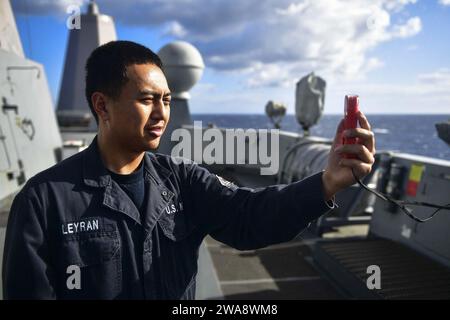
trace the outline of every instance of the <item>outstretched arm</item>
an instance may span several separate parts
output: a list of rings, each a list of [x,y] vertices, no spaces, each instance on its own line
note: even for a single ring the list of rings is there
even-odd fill
[[[359,178],[370,172],[374,159],[374,136],[370,130],[370,126],[364,115],[360,112],[359,116],[360,128],[344,133],[342,121],[338,127],[332,148],[330,152],[328,164],[324,171],[288,185],[275,185],[263,188],[240,188],[221,182],[219,178],[205,169],[195,164],[189,166],[187,172],[188,189],[194,206],[192,210],[195,224],[218,240],[238,249],[254,249],[291,240],[308,226],[310,222],[328,212],[331,208],[327,202],[339,191],[355,183],[351,170],[352,167]],[[360,144],[341,146],[342,134],[349,134],[359,139]],[[342,153],[351,153],[357,155],[357,159],[346,159],[342,158]]]

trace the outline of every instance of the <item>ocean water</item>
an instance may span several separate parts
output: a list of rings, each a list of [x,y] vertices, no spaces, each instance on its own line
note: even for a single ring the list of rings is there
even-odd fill
[[[376,150],[389,150],[426,156],[442,159],[450,160],[450,147],[437,136],[437,132],[435,128],[435,123],[445,121],[449,119],[450,115],[366,115],[371,125],[376,137]],[[262,114],[253,114],[249,115],[235,114],[222,114],[218,115],[206,114],[192,114],[193,120],[198,120],[202,121],[205,127],[208,123],[213,123],[219,127],[232,128],[274,128],[267,116]],[[342,117],[337,115],[323,115],[318,124],[310,129],[312,135],[330,138],[334,137],[337,125]],[[281,124],[281,129],[301,133],[303,132],[294,115],[286,115]]]

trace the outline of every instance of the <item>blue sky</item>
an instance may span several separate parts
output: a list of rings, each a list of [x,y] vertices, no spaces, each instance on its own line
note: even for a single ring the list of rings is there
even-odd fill
[[[450,0],[306,0],[302,1],[280,0],[275,1],[253,0],[231,1],[221,0],[171,0],[98,1],[100,12],[114,16],[118,38],[139,42],[156,51],[171,41],[179,39],[193,43],[202,53],[206,67],[203,77],[191,92],[191,113],[263,113],[268,99],[286,103],[289,114],[295,110],[295,82],[313,70],[327,81],[325,114],[342,113],[344,94],[359,93],[363,110],[368,113],[450,113]],[[12,4],[26,57],[44,64],[53,98],[56,104],[61,79],[68,36],[66,7],[73,3],[85,7],[85,1],[13,0]]]

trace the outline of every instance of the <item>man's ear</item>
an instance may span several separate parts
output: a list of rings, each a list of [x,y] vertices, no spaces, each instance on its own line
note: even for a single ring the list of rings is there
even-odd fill
[[[104,122],[108,120],[109,120],[109,111],[107,105],[108,98],[102,93],[100,92],[94,92],[91,97],[91,101],[95,112],[96,112],[98,116],[99,122]]]

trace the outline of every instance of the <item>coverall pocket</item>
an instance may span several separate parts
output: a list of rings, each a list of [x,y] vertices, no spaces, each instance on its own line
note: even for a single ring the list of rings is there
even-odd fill
[[[174,241],[179,241],[184,239],[190,235],[196,227],[189,220],[184,213],[180,213],[172,215],[163,214],[158,221],[158,222],[165,236]]]
[[[58,258],[59,264],[60,285],[63,299],[113,299],[120,295],[122,279],[122,271],[120,237],[117,231],[111,232],[101,232],[79,235],[75,237],[67,238],[62,241],[60,254]]]
[[[158,241],[160,248],[161,255],[159,258],[159,262],[163,271],[160,276],[162,289],[161,296],[164,299],[187,299],[195,296],[195,285],[192,285],[192,280],[195,276],[197,272],[197,265],[199,240],[196,234],[194,225],[184,216],[169,215],[161,217],[158,224],[163,234],[159,236]]]

